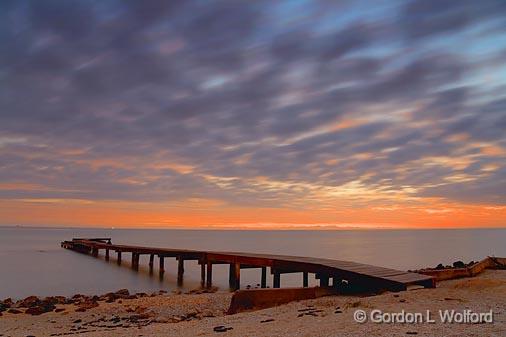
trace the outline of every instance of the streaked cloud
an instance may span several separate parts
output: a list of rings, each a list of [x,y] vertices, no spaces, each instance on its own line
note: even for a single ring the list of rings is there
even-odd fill
[[[504,1],[387,1],[367,2],[283,1],[274,3],[263,1],[74,1],[3,1],[0,7],[0,38],[3,48],[0,59],[0,201],[28,214],[32,204],[33,217],[11,214],[1,222],[37,223],[39,212],[48,212],[43,223],[73,223],[74,216],[48,207],[64,203],[69,207],[82,207],[78,213],[92,225],[101,222],[85,212],[99,209],[127,225],[173,224],[239,226],[280,223],[327,227],[353,223],[363,226],[416,225],[461,225],[470,221],[456,215],[458,208],[485,215],[475,222],[476,227],[504,225],[506,194],[506,75],[505,54],[506,9]],[[429,215],[437,217],[438,223],[430,223]]]

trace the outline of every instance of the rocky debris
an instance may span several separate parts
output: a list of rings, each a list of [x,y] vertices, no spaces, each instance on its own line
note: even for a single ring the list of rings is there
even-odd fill
[[[324,312],[323,310],[315,308],[314,306],[308,306],[308,307],[301,309],[298,310],[299,314],[298,313],[297,317],[310,316],[318,317],[319,316],[326,316],[324,315],[319,315],[319,314]]]
[[[232,327],[228,327],[221,325],[219,326],[217,326],[213,328],[213,331],[216,332],[225,332],[229,330],[230,330],[234,329]]]
[[[22,313],[22,311],[14,308],[9,308],[11,309],[7,310],[7,312],[13,314],[17,314]]]
[[[55,305],[60,304],[60,305],[69,304],[71,303],[70,299],[65,298],[67,297],[61,296],[49,296],[51,297],[47,297],[42,300],[43,302],[50,303]]]
[[[456,268],[465,268],[466,266],[467,265],[463,262],[461,261],[457,261],[453,263],[453,267]]]
[[[210,293],[214,293],[218,291],[218,288],[216,287],[212,287],[208,288],[201,288],[193,289],[187,292],[184,293],[186,294],[199,294]]]
[[[266,323],[275,321],[275,320],[271,318],[272,319],[269,319],[261,320],[260,323]]]
[[[463,300],[459,298],[454,298],[446,297],[445,296],[444,301],[451,301],[464,302]]]
[[[122,289],[115,292],[110,292],[96,298],[96,301],[104,301],[107,303],[111,303],[117,300],[126,299],[135,299],[139,297],[143,297],[148,296],[148,295],[144,293],[139,293],[142,295],[136,294],[138,295],[131,295],[127,289]]]
[[[456,269],[469,267],[473,266],[476,262],[475,261],[471,261],[468,263],[467,264],[462,261],[458,260],[460,261],[455,261],[451,266],[449,265],[444,265],[441,263],[439,263],[436,267],[432,268],[426,268],[423,270],[435,270],[452,269]]]
[[[28,308],[25,312],[26,314],[35,315],[40,315],[44,313],[51,312],[56,309],[55,305],[49,302],[43,301],[37,306],[32,307]]]
[[[8,309],[14,304],[11,298],[7,298],[2,301],[0,301],[0,313],[7,310]]]
[[[28,308],[37,306],[41,304],[41,300],[36,296],[29,296],[25,298],[25,299],[17,301],[15,304],[16,307],[21,308]]]
[[[136,306],[135,308],[129,307],[127,307],[126,311],[130,313],[134,312],[140,314],[140,313],[144,313],[145,312],[147,308],[142,306]]]

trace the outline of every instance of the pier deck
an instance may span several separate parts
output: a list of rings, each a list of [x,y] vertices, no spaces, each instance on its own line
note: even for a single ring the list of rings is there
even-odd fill
[[[158,257],[160,278],[164,273],[164,259],[168,257],[176,258],[178,262],[178,284],[183,282],[184,260],[197,260],[201,267],[201,284],[210,287],[212,283],[212,270],[213,264],[229,264],[229,282],[232,289],[240,289],[240,270],[248,268],[261,268],[261,288],[267,288],[267,266],[273,276],[273,288],[280,288],[281,274],[290,273],[303,273],[303,287],[308,287],[308,275],[313,273],[320,282],[320,286],[330,287],[329,281],[332,277],[332,286],[339,287],[345,282],[365,290],[378,290],[382,289],[394,291],[406,290],[408,286],[415,285],[426,287],[435,287],[435,279],[430,276],[348,261],[318,258],[237,252],[220,252],[162,248],[112,244],[110,238],[80,238],[69,241],[62,241],[61,247],[98,257],[100,249],[105,251],[105,259],[109,260],[111,250],[117,254],[117,263],[121,265],[122,253],[131,253],[131,265],[133,269],[139,269],[139,255],[150,255],[149,266],[150,272],[153,272],[154,256]]]

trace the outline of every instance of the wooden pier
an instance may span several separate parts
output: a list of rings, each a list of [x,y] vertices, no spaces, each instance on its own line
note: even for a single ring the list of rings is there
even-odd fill
[[[399,291],[406,290],[408,286],[415,285],[426,287],[435,287],[435,279],[430,276],[353,262],[318,258],[236,252],[223,252],[160,248],[112,244],[111,238],[76,238],[71,241],[63,241],[60,245],[64,248],[98,257],[100,249],[105,252],[105,259],[109,260],[111,252],[115,252],[117,256],[116,262],[121,265],[123,252],[131,254],[131,267],[136,271],[139,267],[139,259],[141,255],[149,255],[149,271],[153,272],[155,255],[158,259],[159,265],[158,271],[161,278],[165,271],[165,258],[176,258],[178,262],[177,276],[178,284],[182,284],[183,280],[185,261],[197,261],[201,268],[201,284],[208,287],[212,286],[213,264],[229,264],[229,283],[231,289],[236,290],[240,288],[240,277],[241,269],[256,268],[261,269],[260,284],[262,288],[267,288],[267,266],[273,276],[273,288],[281,288],[281,275],[288,273],[301,273],[303,277],[303,287],[308,287],[309,274],[314,274],[319,281],[321,287],[341,287],[344,283],[359,287],[365,290],[383,290]]]

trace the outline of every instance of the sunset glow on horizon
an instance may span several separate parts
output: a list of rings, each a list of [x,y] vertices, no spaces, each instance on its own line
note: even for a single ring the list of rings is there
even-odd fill
[[[6,1],[0,4],[2,52],[0,58],[0,225],[155,228],[268,229],[473,228],[506,227],[506,14],[506,1],[381,1],[373,3],[362,1],[243,1],[75,1]]]

